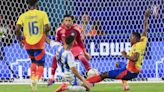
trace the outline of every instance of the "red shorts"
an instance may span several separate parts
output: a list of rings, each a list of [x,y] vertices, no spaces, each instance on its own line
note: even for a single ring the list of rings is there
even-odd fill
[[[73,52],[74,57],[76,57],[82,54],[84,54],[83,49],[79,46],[73,46],[71,49],[72,54]]]

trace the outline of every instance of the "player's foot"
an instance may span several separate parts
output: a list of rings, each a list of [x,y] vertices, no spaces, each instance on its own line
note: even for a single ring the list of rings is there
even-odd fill
[[[47,86],[50,86],[55,83],[55,80],[53,79],[49,79],[48,82]]]
[[[124,86],[124,91],[126,91],[130,90],[130,88],[127,84],[127,86]]]
[[[37,92],[37,81],[36,80],[32,80],[31,86],[32,92]]]
[[[66,83],[62,83],[62,85],[58,87],[55,91],[56,92],[64,92],[66,90],[67,86],[67,84]]]

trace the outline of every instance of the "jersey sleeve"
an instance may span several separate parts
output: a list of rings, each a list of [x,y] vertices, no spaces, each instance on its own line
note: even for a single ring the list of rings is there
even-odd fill
[[[68,64],[70,68],[75,67],[76,67],[75,61],[74,57],[71,52],[69,53],[68,54]]]
[[[20,15],[16,24],[23,25],[23,15]]]
[[[48,16],[46,12],[44,12],[44,18],[43,16],[44,25],[49,24],[49,21]]]
[[[60,42],[61,40],[60,28],[59,27],[56,31],[56,37],[55,37],[57,42]]]
[[[84,50],[85,50],[84,42],[83,42],[81,34],[78,30],[77,32],[76,30],[77,34],[76,40],[80,47]]]

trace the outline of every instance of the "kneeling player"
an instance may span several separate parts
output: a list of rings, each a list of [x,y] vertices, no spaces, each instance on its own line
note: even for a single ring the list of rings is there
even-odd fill
[[[65,83],[63,83],[60,87],[56,89],[56,92],[63,92],[65,90],[70,90],[74,92],[79,91],[85,92],[85,91],[89,90],[89,85],[85,80],[79,73],[76,68],[75,61],[74,61],[75,59],[71,51],[70,50],[73,44],[74,38],[74,36],[71,36],[74,35],[75,34],[71,34],[72,35],[70,36],[66,37],[65,42],[67,43],[63,46],[58,47],[57,52],[56,50],[56,55],[58,64],[61,68],[61,69],[64,74],[63,79],[71,84],[73,86],[69,86]]]

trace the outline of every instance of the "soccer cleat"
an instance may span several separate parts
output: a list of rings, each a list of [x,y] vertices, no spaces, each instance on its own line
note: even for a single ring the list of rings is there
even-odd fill
[[[37,92],[37,81],[36,80],[32,80],[31,86],[32,92]]]
[[[53,79],[49,79],[48,82],[47,86],[50,86],[55,83],[55,80]]]
[[[67,88],[68,85],[66,83],[62,83],[62,85],[58,87],[55,91],[56,92],[64,92]]]

